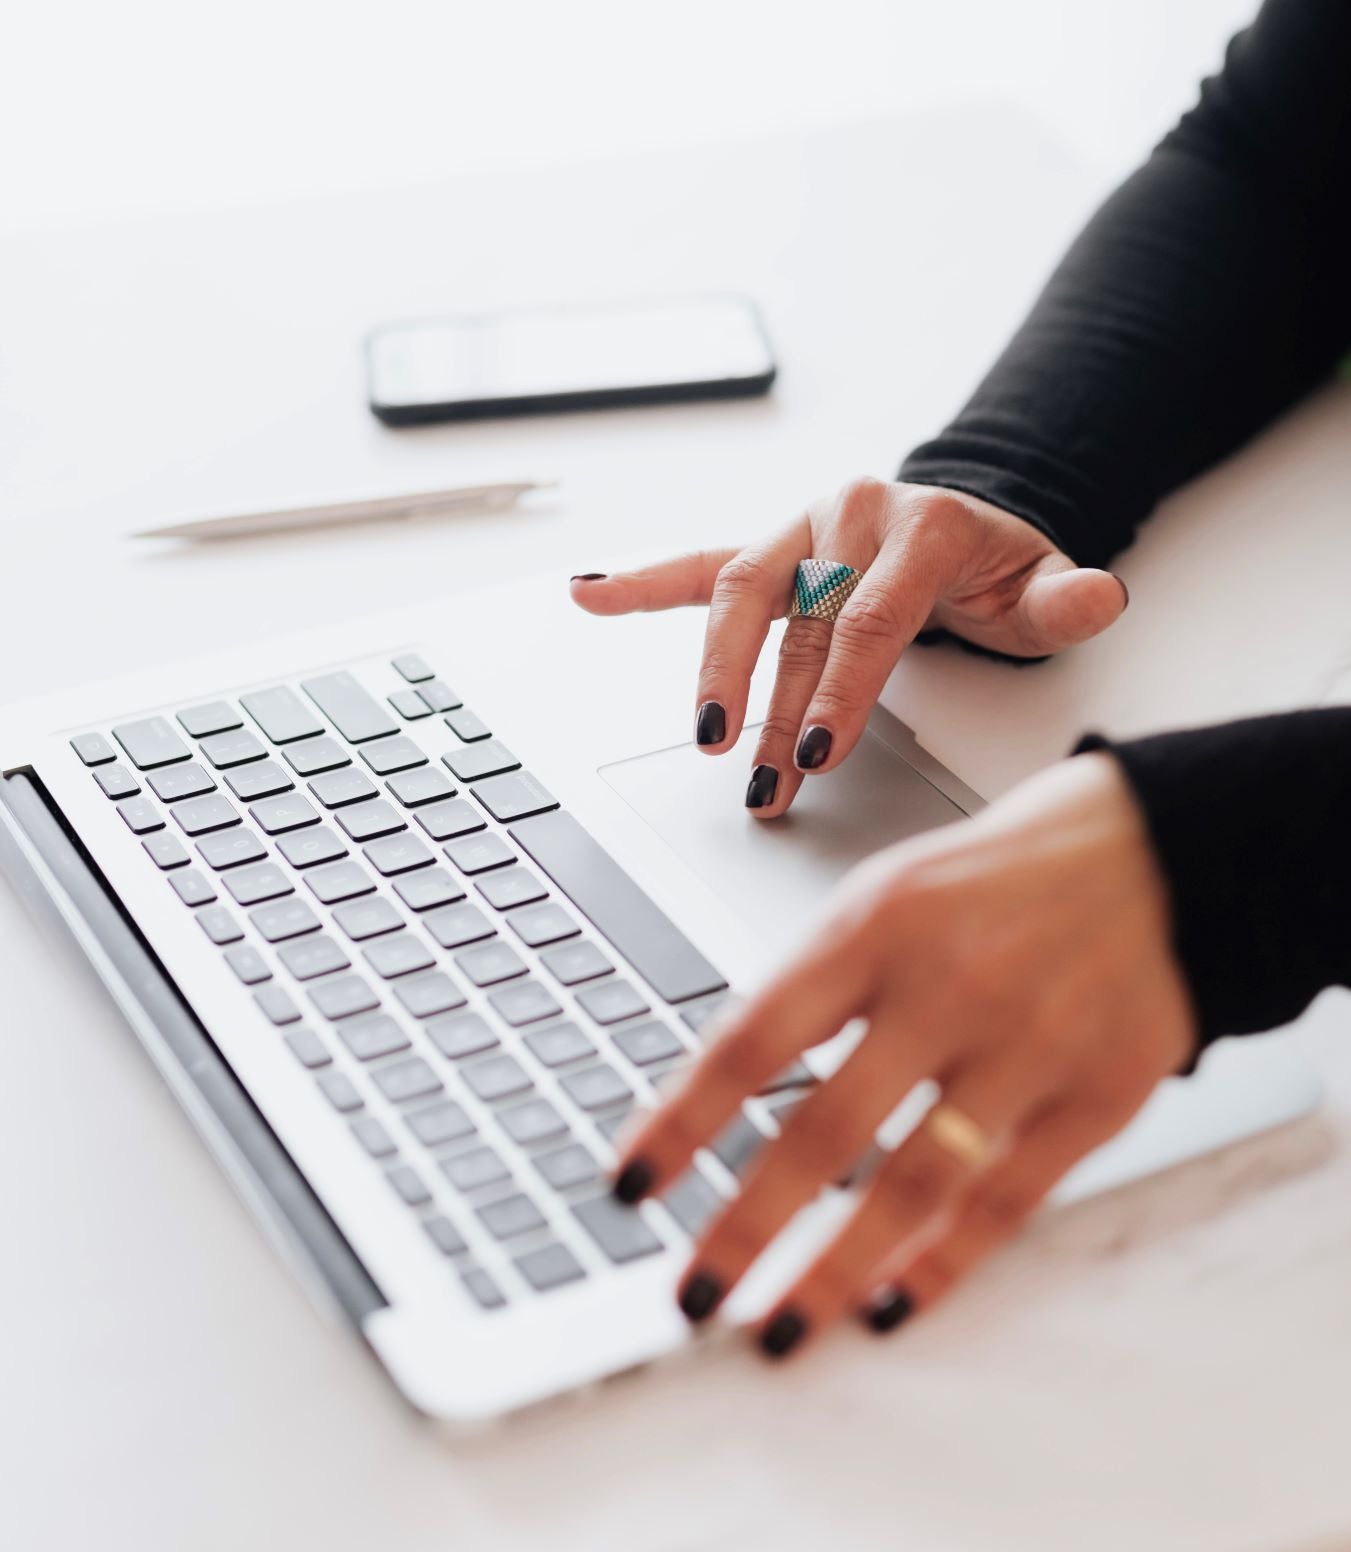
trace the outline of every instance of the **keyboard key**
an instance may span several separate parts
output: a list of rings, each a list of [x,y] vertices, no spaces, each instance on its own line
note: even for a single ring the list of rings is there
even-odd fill
[[[375,797],[379,790],[364,773],[354,769],[332,771],[315,777],[308,784],[310,792],[328,809],[340,808]]]
[[[474,1124],[461,1106],[453,1100],[447,1100],[428,1108],[419,1110],[405,1117],[405,1122],[419,1142],[430,1148],[461,1139],[476,1132]]]
[[[545,1029],[531,1032],[524,1037],[525,1044],[537,1060],[547,1067],[557,1067],[595,1054],[595,1046],[575,1023],[564,1022]]]
[[[216,892],[208,879],[197,870],[189,868],[170,874],[170,883],[184,904],[193,907],[210,903],[217,898]]]
[[[489,740],[484,742],[460,747],[442,756],[443,762],[460,781],[470,782],[519,768],[520,761],[498,740]]]
[[[489,1103],[527,1092],[533,1087],[531,1079],[514,1057],[503,1054],[464,1066],[460,1070],[465,1081],[478,1098]]]
[[[454,1256],[464,1253],[468,1247],[463,1237],[447,1217],[441,1213],[424,1221],[423,1227],[442,1254],[449,1256]]]
[[[168,721],[162,717],[153,717],[148,719],[119,725],[112,729],[113,736],[136,768],[143,771],[188,758],[190,751]]]
[[[386,1015],[377,1014],[352,1019],[340,1026],[340,1035],[345,1045],[359,1060],[367,1061],[408,1049],[411,1042],[399,1025]]]
[[[514,1142],[523,1148],[563,1138],[569,1133],[567,1124],[554,1106],[544,1099],[533,1099],[523,1104],[510,1107],[497,1113],[497,1120]]]
[[[317,1079],[318,1085],[335,1109],[342,1113],[349,1113],[363,1108],[362,1099],[352,1080],[344,1073],[336,1071],[325,1073],[321,1073]]]
[[[435,1018],[425,1028],[437,1048],[447,1059],[456,1060],[497,1046],[498,1038],[483,1018],[475,1012],[458,1016]]]
[[[141,790],[139,783],[121,763],[114,763],[95,770],[94,775],[96,781],[107,797],[114,800],[119,800],[138,794]]]
[[[335,726],[340,734],[350,743],[359,743],[397,731],[397,724],[349,672],[338,672],[303,681],[301,688]]]
[[[693,1239],[699,1238],[722,1206],[723,1199],[699,1171],[697,1166],[692,1166],[661,1196],[660,1201],[682,1229]]]
[[[450,949],[494,936],[496,929],[477,907],[466,903],[432,911],[423,918],[423,923],[440,946]]]
[[[153,772],[147,779],[147,783],[155,794],[163,801],[172,802],[215,791],[216,785],[214,777],[195,761],[189,761]]]
[[[397,1064],[374,1070],[375,1081],[386,1098],[394,1103],[400,1103],[440,1091],[442,1087],[441,1081],[422,1058],[415,1057]]]
[[[363,848],[363,855],[382,876],[393,876],[431,865],[434,856],[419,838],[405,833],[387,836],[372,842]]]
[[[224,957],[238,978],[246,985],[254,985],[272,979],[272,972],[258,950],[246,943],[226,950]]]
[[[395,995],[413,1017],[423,1019],[465,1006],[468,1000],[445,972],[435,971],[429,974],[412,976],[398,982],[394,988]]]
[[[379,1007],[379,998],[362,978],[355,974],[348,974],[320,984],[309,989],[309,997],[327,1018],[336,1021]],[[398,1027],[388,1020],[392,1029],[398,1032]]]
[[[319,920],[303,900],[290,898],[260,907],[250,913],[250,921],[268,943],[278,942],[302,936],[319,928]]]
[[[607,1025],[650,1011],[649,1005],[630,983],[622,980],[610,980],[581,990],[576,994],[578,1003],[600,1024]]]
[[[142,846],[159,868],[167,870],[187,865],[190,860],[189,855],[179,840],[170,833],[148,835],[142,842]]]
[[[427,764],[427,758],[418,745],[406,736],[400,735],[373,743],[361,751],[361,757],[377,775],[387,775]]]
[[[573,1253],[562,1244],[554,1242],[542,1246],[516,1258],[514,1262],[517,1269],[536,1291],[542,1292],[585,1278],[585,1272]]]
[[[634,1112],[630,1110],[594,1121],[596,1128],[607,1141],[614,1144],[618,1135],[629,1127]]]
[[[418,654],[400,654],[392,660],[391,665],[409,684],[416,684],[434,678],[433,672]]]
[[[410,877],[399,878],[394,885],[395,892],[410,910],[420,912],[464,899],[466,891],[442,868],[438,866],[422,870]]]
[[[392,979],[398,976],[431,968],[435,963],[434,957],[421,941],[407,931],[382,939],[363,949],[363,955],[372,968],[384,979]]]
[[[573,1214],[604,1254],[614,1263],[622,1264],[662,1250],[662,1242],[637,1209],[620,1204],[609,1193],[572,1206]]]
[[[326,904],[331,904],[373,892],[375,886],[363,869],[354,862],[348,861],[321,868],[306,875],[306,883],[320,901]]]
[[[558,801],[530,772],[518,771],[508,774],[490,777],[472,788],[473,795],[499,822],[507,823],[558,808]]]
[[[225,877],[226,887],[238,904],[246,907],[293,893],[293,886],[286,874],[273,863],[266,862],[229,872]]]
[[[469,803],[462,798],[444,801],[438,801],[427,807],[419,809],[415,816],[419,825],[435,840],[440,841],[486,829],[486,822],[481,814]]]
[[[278,745],[322,734],[326,730],[290,687],[279,686],[240,695],[240,700],[246,711],[270,741]]]
[[[430,709],[422,699],[411,688],[390,693],[387,697],[388,702],[404,720],[418,720],[431,715]]]
[[[265,984],[254,992],[254,1000],[271,1022],[277,1025],[285,1025],[299,1022],[301,1015],[295,1003],[283,988],[275,984],[269,985]]]
[[[562,1148],[535,1156],[533,1163],[550,1187],[557,1191],[562,1191],[595,1181],[599,1175],[599,1168],[595,1159],[582,1144],[573,1142]]]
[[[181,710],[176,714],[178,722],[191,736],[198,739],[242,727],[242,717],[232,706],[222,700]]]
[[[351,1130],[365,1151],[373,1158],[387,1158],[397,1153],[397,1146],[387,1130],[380,1121],[373,1117],[366,1116],[358,1118],[351,1123]]]
[[[630,1103],[633,1098],[632,1091],[616,1071],[606,1065],[598,1065],[562,1077],[560,1081],[562,1088],[579,1108],[588,1112],[598,1111],[622,1103]]]
[[[329,862],[347,856],[348,848],[326,825],[316,825],[302,831],[282,836],[277,843],[278,850],[291,866],[302,869]]]
[[[196,849],[213,870],[218,871],[258,861],[266,857],[266,848],[252,831],[239,825],[226,831],[207,835],[196,843]]]
[[[502,1199],[479,1207],[475,1210],[481,1222],[496,1239],[504,1240],[545,1226],[546,1221],[532,1200],[523,1193],[519,1192]]]
[[[443,717],[445,724],[464,742],[475,742],[491,737],[491,730],[476,713],[463,706]]]
[[[419,682],[417,693],[431,711],[439,713],[447,712],[459,706],[461,702],[459,696],[439,679],[428,682]]]
[[[764,1132],[743,1112],[737,1116],[710,1145],[712,1153],[735,1175],[741,1178],[752,1159],[766,1140]]]
[[[353,806],[340,808],[336,817],[341,828],[355,841],[359,843],[402,830],[406,828],[404,820],[387,802],[379,798]]]
[[[512,930],[529,946],[536,947],[577,936],[581,930],[573,919],[560,907],[554,904],[545,904],[530,909],[513,912],[509,919]]]
[[[691,1004],[681,1010],[681,1021],[706,1044],[708,1039],[706,1032],[714,1027],[718,1015],[731,1013],[741,1004],[741,1000],[727,991]]]
[[[440,771],[426,766],[419,769],[408,770],[390,777],[385,786],[404,807],[415,807],[453,797],[457,789]]]
[[[470,1192],[509,1179],[509,1171],[495,1153],[485,1145],[440,1161],[440,1168],[450,1182],[460,1191]]]
[[[498,834],[486,833],[450,841],[443,849],[447,857],[464,873],[473,875],[499,867],[517,862],[517,855]]]
[[[330,1064],[332,1058],[315,1033],[306,1027],[301,1027],[287,1032],[284,1040],[298,1061],[307,1068],[316,1069]]]
[[[351,940],[358,942],[404,927],[404,922],[398,911],[386,900],[378,897],[367,900],[356,900],[338,907],[333,911],[334,919]]]
[[[350,968],[350,959],[339,945],[326,934],[320,933],[286,942],[278,950],[278,956],[289,972],[297,979],[303,981],[336,971]]]
[[[541,954],[541,959],[547,969],[563,985],[568,987],[612,973],[614,966],[594,943],[582,941],[574,944],[567,944],[547,950]]]
[[[475,887],[496,910],[507,910],[543,899],[547,896],[547,891],[534,874],[524,867],[517,866],[492,874],[478,881]]]
[[[272,798],[254,804],[249,810],[250,817],[267,835],[275,835],[318,823],[320,816],[314,807],[299,793],[293,792],[287,795]]]
[[[489,942],[466,949],[455,956],[455,962],[474,985],[481,987],[491,985],[525,974],[527,966],[509,945],[499,942]]]
[[[527,980],[512,983],[490,994],[488,1000],[498,1015],[514,1028],[558,1015],[564,1010],[547,987],[538,982]]]
[[[139,796],[123,800],[117,806],[117,811],[133,834],[141,835],[164,828],[165,822],[156,806],[147,798]]]
[[[226,783],[239,800],[247,803],[294,789],[294,783],[284,770],[272,760],[268,759],[232,769],[225,773]]]
[[[249,731],[242,729],[210,736],[201,742],[200,749],[216,769],[225,769],[263,758],[268,754],[265,746]]]
[[[684,1054],[686,1049],[678,1037],[659,1021],[650,1021],[636,1026],[617,1031],[611,1037],[616,1048],[635,1066],[644,1066]]]
[[[480,1268],[474,1267],[469,1269],[462,1275],[461,1282],[466,1291],[483,1310],[490,1310],[502,1307],[507,1303],[505,1297],[488,1273]]]
[[[218,793],[185,801],[172,810],[174,818],[187,835],[194,836],[225,829],[240,823],[240,816],[228,799]]]
[[[431,1201],[431,1195],[417,1173],[408,1166],[401,1165],[387,1171],[386,1178],[401,1198],[410,1206],[421,1206]]]
[[[240,941],[244,938],[244,933],[228,910],[220,905],[208,905],[196,913],[196,919],[211,942],[218,945],[224,945]]]
[[[117,757],[113,747],[101,733],[94,732],[74,736],[69,741],[72,748],[86,766],[93,766],[113,761]]]
[[[332,738],[325,736],[301,742],[283,751],[287,762],[300,777],[310,777],[320,773],[333,771],[352,763],[348,752]]]

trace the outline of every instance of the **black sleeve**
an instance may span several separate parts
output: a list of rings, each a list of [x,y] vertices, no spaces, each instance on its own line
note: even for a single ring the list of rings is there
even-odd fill
[[[1090,735],[1079,750],[1107,748],[1117,757],[1140,802],[1170,887],[1176,948],[1192,992],[1203,1045],[1222,1035],[1265,1030],[1292,1020],[1323,987],[1351,984],[1351,707],[1296,712],[1114,744]]]
[[[901,478],[972,493],[1032,522],[1080,564],[1101,565],[1130,542],[1137,526],[1164,495],[1232,451],[1328,374],[1351,343],[1351,4],[1346,0],[1267,0],[1255,22],[1231,43],[1222,72],[1202,87],[1200,102],[1090,221],[1051,278],[1027,319],[955,421],[905,460]]]

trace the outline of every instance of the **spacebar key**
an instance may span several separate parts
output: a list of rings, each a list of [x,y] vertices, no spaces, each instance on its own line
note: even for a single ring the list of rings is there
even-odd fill
[[[520,821],[507,832],[667,1002],[678,1002],[726,987],[727,981],[569,812],[556,811]]]
[[[348,741],[356,743],[394,733],[398,730],[397,725],[349,672],[338,672],[303,681],[301,687]]]

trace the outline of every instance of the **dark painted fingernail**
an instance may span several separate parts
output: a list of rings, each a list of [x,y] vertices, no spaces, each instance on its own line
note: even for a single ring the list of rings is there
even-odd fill
[[[1121,587],[1125,601],[1123,605],[1123,609],[1129,606],[1130,600],[1130,593],[1127,585],[1123,578],[1113,572],[1114,578]]]
[[[777,788],[779,777],[777,770],[771,766],[762,764],[754,768],[746,791],[745,806],[751,809],[763,808],[773,802]]]
[[[691,1322],[701,1322],[710,1316],[722,1299],[723,1288],[719,1280],[707,1273],[701,1271],[695,1273],[681,1290],[678,1301],[680,1309]]]
[[[914,1299],[902,1289],[890,1289],[876,1295],[866,1315],[867,1324],[878,1334],[889,1332],[908,1318],[915,1309]]]
[[[605,580],[607,575],[602,573],[588,573],[584,574],[576,574],[571,577],[569,581],[588,581]]]
[[[650,1189],[653,1182],[653,1171],[651,1166],[645,1159],[635,1159],[625,1166],[613,1184],[613,1193],[617,1200],[627,1205],[635,1204],[643,1198]]]
[[[696,720],[696,743],[701,746],[713,745],[722,741],[726,735],[726,715],[724,707],[716,701],[710,701],[701,705],[698,709]]]
[[[805,770],[813,770],[822,765],[828,758],[832,744],[832,734],[826,727],[814,725],[805,730],[796,751],[795,760],[798,767]]]
[[[774,1318],[761,1334],[760,1345],[765,1356],[777,1359],[787,1355],[801,1340],[807,1329],[806,1319],[792,1309],[785,1309]]]

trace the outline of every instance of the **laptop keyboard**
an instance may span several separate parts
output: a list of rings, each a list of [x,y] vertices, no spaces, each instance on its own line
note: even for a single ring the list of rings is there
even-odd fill
[[[348,1127],[352,1142],[388,1180],[391,1210],[414,1213],[473,1305],[487,1312],[638,1261],[701,1231],[769,1131],[744,1112],[711,1151],[718,1164],[696,1164],[661,1202],[638,1211],[615,1204],[601,1175],[628,1114],[692,1057],[703,1028],[728,999],[726,980],[422,658],[403,654],[380,671],[388,686],[382,702],[350,672],[333,672],[75,736],[70,744],[184,909],[192,912],[254,1004]],[[771,1086],[775,1117],[795,1105],[812,1076],[798,1063]]]

